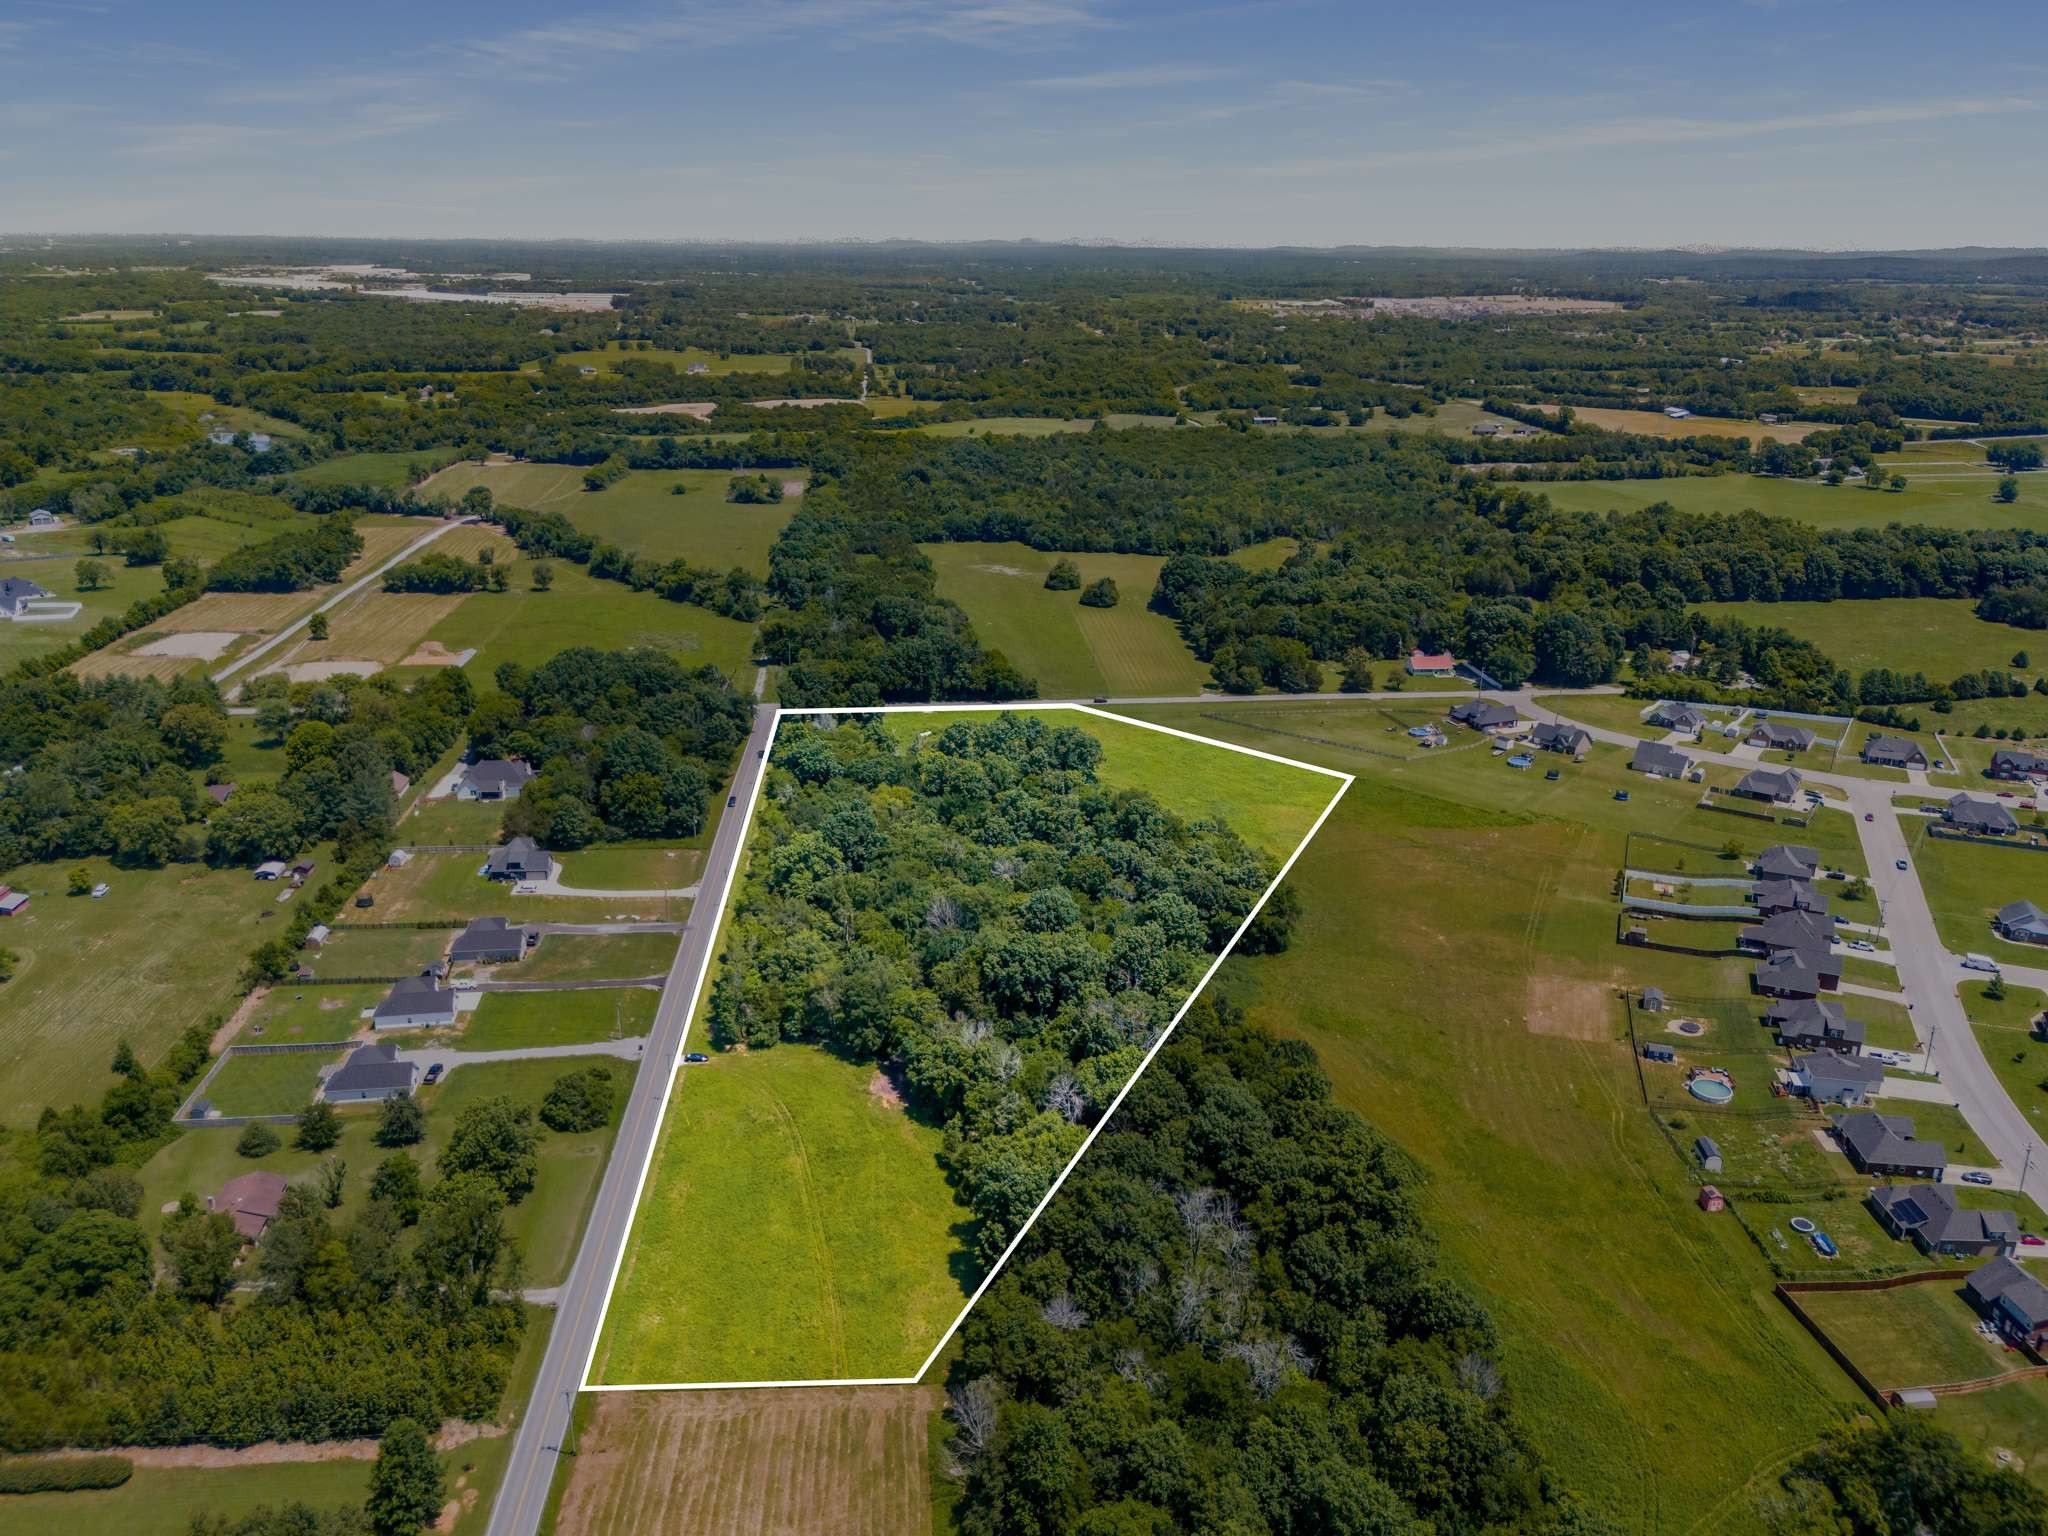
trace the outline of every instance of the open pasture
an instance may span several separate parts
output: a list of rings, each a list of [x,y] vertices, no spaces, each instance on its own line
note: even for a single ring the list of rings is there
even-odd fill
[[[1735,619],[1752,626],[1782,628],[1821,647],[1838,665],[1857,673],[1875,667],[1924,672],[1930,679],[1946,682],[1962,674],[1990,668],[2006,672],[2012,656],[2040,639],[2039,633],[1978,619],[1970,599],[1882,598],[1825,602],[1785,602],[1701,603],[1696,609],[1714,618]],[[2048,663],[2048,646],[2043,646],[2043,660]]]
[[[1660,410],[1635,410],[1599,407],[1573,407],[1576,419],[1585,424],[1613,431],[1670,439],[1701,436],[1744,437],[1757,444],[1767,437],[1783,443],[1802,441],[1808,434],[1828,429],[1828,423],[1807,421],[1764,423],[1751,419],[1693,415],[1683,418],[1672,418]]]
[[[320,461],[294,473],[291,479],[304,485],[365,484],[395,489],[414,484],[453,459],[454,450],[445,448],[410,450],[374,451],[346,454]]]
[[[2019,499],[2009,506],[1995,500],[1996,474],[1959,474],[1939,477],[1900,463],[1910,482],[1904,491],[1872,491],[1856,481],[1833,487],[1817,481],[1745,475],[1689,476],[1662,479],[1562,481],[1533,486],[1561,510],[1597,512],[1644,507],[1662,501],[1682,511],[1721,513],[1755,510],[1830,528],[1880,527],[1895,521],[1949,528],[2041,528],[2048,517],[2048,475],[2022,475]]]

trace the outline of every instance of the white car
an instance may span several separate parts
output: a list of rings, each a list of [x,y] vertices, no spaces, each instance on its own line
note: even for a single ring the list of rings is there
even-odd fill
[[[1875,953],[1876,946],[1868,941],[1860,940],[1852,940],[1847,943],[1847,948],[1853,951],[1861,953]]]
[[[539,894],[539,885],[535,882],[518,882],[513,886],[513,895],[534,895]]]

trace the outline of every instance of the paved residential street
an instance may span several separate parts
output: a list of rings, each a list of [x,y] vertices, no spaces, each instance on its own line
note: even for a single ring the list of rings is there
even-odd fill
[[[705,861],[702,885],[713,897],[693,911],[668,978],[635,1084],[574,1265],[558,1296],[554,1322],[532,1394],[515,1432],[505,1475],[490,1515],[487,1536],[532,1536],[537,1531],[590,1353],[667,1097],[671,1065],[681,1051],[693,999],[712,957],[719,918],[742,848],[744,826],[761,773],[777,713],[773,706],[760,706],[728,794],[737,798],[737,809],[721,817]]]

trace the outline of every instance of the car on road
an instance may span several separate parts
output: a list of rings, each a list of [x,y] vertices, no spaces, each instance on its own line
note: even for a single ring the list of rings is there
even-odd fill
[[[2011,799],[2016,797],[2012,791],[2001,790],[1997,792],[1997,797],[2003,799]]]
[[[1963,1182],[1975,1185],[1986,1186],[1992,1185],[1994,1181],[1990,1174],[1981,1170],[1971,1170],[1960,1175]]]
[[[467,991],[476,990],[479,985],[478,979],[471,977],[463,977],[455,980],[451,985],[453,990],[460,991]]]
[[[443,1073],[444,1067],[441,1062],[434,1062],[428,1067],[424,1079],[424,1085],[430,1086],[438,1082]]]
[[[727,807],[732,808],[736,806],[736,796],[728,796]]]
[[[1997,962],[1992,958],[1981,953],[1971,952],[1964,955],[1961,961],[1962,967],[1970,970],[1997,974],[1999,969]]]
[[[1864,819],[1867,823],[1874,822],[1874,813],[1866,813]]]
[[[1092,701],[1095,704],[1100,705],[1110,703],[1108,696],[1095,696]]]
[[[1895,869],[1902,871],[1906,871],[1909,867],[1908,861],[1903,858],[1895,860]]]
[[[1876,946],[1867,940],[1852,940],[1847,945],[1848,949],[1860,953],[1875,953]]]
[[[2031,1233],[2022,1233],[2020,1240],[2021,1246],[2038,1247],[2048,1246],[2048,1240]]]
[[[683,1059],[686,1063],[697,1064],[707,1063],[710,1059],[707,1054],[697,1052],[685,1053]]]

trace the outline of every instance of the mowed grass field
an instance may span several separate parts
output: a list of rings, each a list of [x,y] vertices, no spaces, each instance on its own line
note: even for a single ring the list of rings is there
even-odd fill
[[[579,1044],[645,1035],[651,1027],[660,992],[652,987],[632,987],[538,992],[486,993],[453,1041],[458,1050],[491,1051]]]
[[[1901,818],[1909,843],[1909,857],[1921,883],[1944,946],[1956,954],[1978,951],[2016,965],[2039,965],[2044,958],[2040,946],[2013,943],[1998,936],[1991,926],[1991,915],[2010,902],[2026,899],[2048,908],[2048,856],[2015,848],[1930,837],[1924,817]]]
[[[779,503],[737,504],[725,499],[734,474],[719,470],[632,471],[600,492],[584,490],[581,466],[549,464],[481,464],[466,460],[441,471],[422,489],[456,498],[474,485],[487,486],[500,503],[533,509],[559,511],[589,533],[641,555],[660,560],[682,558],[694,566],[724,570],[737,565],[766,577],[770,547],[794,515],[799,499],[789,496]],[[803,470],[771,472],[779,479],[804,479]]]
[[[1112,609],[1081,606],[1078,591],[1048,591],[1043,578],[1060,555],[1015,543],[945,543],[919,546],[936,567],[939,594],[965,608],[983,645],[1001,652],[1036,681],[1044,695],[1081,697],[1197,693],[1210,681],[1207,667],[1194,657],[1170,620],[1146,608],[1164,560],[1152,556],[1073,554],[1084,585],[1106,575],[1116,581],[1121,601]]]
[[[455,449],[429,449],[363,452],[342,455],[316,463],[293,473],[292,480],[305,485],[366,484],[390,488],[404,487],[450,461]]]
[[[964,1257],[970,1214],[955,1199],[936,1160],[942,1133],[908,1115],[877,1070],[807,1045],[784,1044],[767,1050],[729,1055],[679,1071],[592,1367],[593,1383],[731,1382],[909,1375],[937,1344],[978,1278]]]
[[[18,867],[5,875],[6,885],[32,894],[28,909],[0,923],[0,942],[19,956],[14,976],[0,987],[0,1125],[31,1123],[43,1106],[95,1101],[113,1078],[108,1068],[117,1042],[126,1038],[145,1063],[154,1064],[186,1026],[235,1004],[234,980],[248,953],[284,916],[277,883],[254,881],[246,870],[173,865],[161,870],[120,870],[99,858]],[[81,862],[93,881],[109,883],[109,894],[100,900],[65,895],[69,870]]]
[[[2007,672],[2012,656],[2042,639],[2039,633],[1978,619],[1969,599],[1888,598],[1831,602],[1704,603],[1693,606],[1716,619],[1734,619],[1753,626],[1779,627],[1815,643],[1840,666],[1859,673],[1874,666],[1921,672],[1944,683],[1964,673],[1990,668]],[[2048,665],[2048,646],[2043,646],[2043,662]],[[2032,676],[2032,668],[2021,668],[2022,676]]]
[[[295,1114],[312,1099],[323,1068],[340,1059],[340,1053],[301,1052],[237,1053],[225,1059],[207,1086],[206,1098],[224,1116]]]
[[[639,1536],[648,1531],[688,1532],[693,1536],[924,1536],[931,1531],[929,1425],[942,1397],[932,1386],[730,1392],[602,1394],[593,1397],[572,1458],[563,1458],[553,1536]]]
[[[1394,755],[1385,717],[1371,705],[1222,705],[1140,707],[1131,713],[1359,774],[1289,877],[1305,908],[1288,952],[1227,961],[1217,985],[1275,1032],[1314,1044],[1339,1096],[1430,1170],[1421,1200],[1450,1269],[1478,1291],[1501,1328],[1501,1361],[1536,1444],[1564,1477],[1631,1532],[1749,1531],[1754,1487],[1856,1406],[1858,1393],[1773,1297],[1770,1269],[1736,1222],[1697,1210],[1695,1177],[1646,1112],[1616,992],[1655,982],[1676,998],[1740,998],[1747,989],[1743,962],[1625,951],[1616,942],[1613,882],[1631,829],[1718,846],[1729,819],[1696,809],[1696,790],[1625,774],[1625,749],[1603,745],[1555,782],[1509,770],[1482,749]]]
[[[1883,1291],[1802,1293],[1798,1302],[1858,1367],[1881,1389],[1963,1382],[2002,1375],[2025,1361],[1975,1333],[1977,1315],[1960,1293],[1961,1278],[1954,1282],[1937,1281]]]
[[[3,1522],[10,1536],[74,1536],[83,1531],[121,1531],[126,1536],[187,1536],[195,1523],[215,1518],[238,1519],[266,1506],[273,1509],[290,1502],[305,1503],[323,1511],[343,1505],[360,1505],[368,1491],[372,1465],[370,1458],[311,1462],[260,1464],[230,1468],[188,1467],[139,1467],[127,1483],[116,1489],[6,1497]]]
[[[105,570],[105,582],[93,591],[79,588],[74,569],[82,555],[68,554],[46,559],[0,558],[0,578],[14,577],[33,581],[46,590],[55,601],[81,603],[80,613],[69,619],[0,623],[0,670],[10,670],[20,662],[68,646],[104,618],[123,612],[135,602],[160,594],[165,588],[160,568],[126,566],[116,557],[94,557]]]
[[[1648,480],[1550,482],[1536,487],[1561,510],[1600,512],[1644,507],[1663,500],[1681,511],[1726,513],[1752,509],[1825,527],[1881,527],[1894,521],[1950,528],[2040,528],[2048,524],[2048,474],[2022,475],[2019,499],[2009,506],[1995,501],[1996,474],[1987,471],[1941,473],[1900,462],[1910,482],[1904,491],[1873,491],[1854,481],[1831,487],[1817,481],[1743,475],[1697,476]]]

